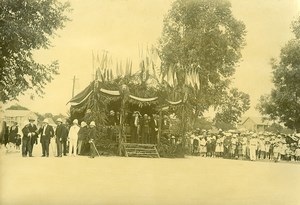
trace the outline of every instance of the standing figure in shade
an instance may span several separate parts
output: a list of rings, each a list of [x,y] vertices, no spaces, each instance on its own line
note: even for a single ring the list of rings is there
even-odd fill
[[[88,127],[86,122],[82,121],[81,124],[80,131],[79,129],[78,136],[78,155],[81,155],[82,153],[82,147],[84,147],[89,133],[88,132]]]
[[[33,146],[39,142],[37,141],[38,135],[38,131],[37,127],[34,123],[35,120],[34,119],[30,117],[29,119],[29,123],[25,125],[23,129],[22,130],[23,135],[22,142],[23,142],[22,147],[22,156],[25,157],[29,154],[29,157],[33,157],[32,153],[33,151]]]
[[[78,121],[79,120],[75,119],[73,120],[73,124],[70,128],[68,136],[69,142],[69,156],[72,156],[70,155],[75,156],[76,156],[77,148],[78,134],[80,127],[78,125]],[[73,155],[72,155],[72,151],[73,151]]]
[[[5,144],[6,127],[6,123],[2,118],[1,116],[0,121],[0,145],[1,147],[4,143]]]
[[[139,112],[137,111],[135,111],[133,115],[133,118],[131,126],[131,137],[132,137],[131,141],[135,143],[138,143],[139,141],[139,135],[140,125]]]
[[[43,122],[43,126],[39,129],[39,133],[41,137],[40,140],[40,142],[42,146],[42,157],[49,157],[49,147],[51,138],[54,136],[54,132],[53,128],[49,123],[48,119],[46,117]]]
[[[251,161],[255,161],[257,159],[256,152],[258,144],[257,135],[258,134],[253,134],[251,139],[250,140],[249,148],[250,150],[250,159]]]
[[[114,111],[112,110],[111,110],[109,115],[108,116],[108,122],[107,120],[108,124],[107,132],[109,139],[111,139],[112,141],[116,141],[115,129],[117,124],[117,116],[116,116]]]
[[[57,121],[57,127],[55,131],[56,140],[57,148],[57,156],[55,157],[62,157],[62,152],[66,157],[66,143],[68,136],[68,130],[63,123],[61,118],[58,118]],[[63,147],[63,152],[62,150]]]
[[[148,144],[149,142],[150,144],[150,125],[149,127],[150,121],[149,116],[146,114],[145,113],[141,123],[142,124],[141,128],[142,136],[142,143]]]
[[[231,144],[231,134],[229,133],[228,132],[225,136],[224,140],[223,141],[223,146],[224,150],[223,157],[228,159],[229,157],[230,159]]]
[[[158,129],[158,116],[155,114],[153,114],[151,119],[150,120],[149,124],[150,128],[150,142],[151,144],[155,144],[157,143]]]
[[[17,124],[18,124],[17,122],[13,122],[13,124],[10,129],[9,134],[9,139],[10,147],[13,147],[15,150],[16,146],[16,142],[18,134],[18,130],[19,132],[18,128]]]
[[[91,121],[90,126],[89,132],[89,136],[87,137],[89,137],[90,149],[90,156],[88,157],[93,158],[96,156],[96,149],[94,141],[96,138],[96,126],[94,121]]]

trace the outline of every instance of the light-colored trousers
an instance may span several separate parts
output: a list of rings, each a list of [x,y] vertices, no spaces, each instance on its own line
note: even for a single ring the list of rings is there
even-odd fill
[[[70,139],[69,144],[69,155],[71,155],[72,154],[72,150],[73,148],[73,155],[76,156],[77,146],[77,139]]]
[[[254,146],[250,146],[250,160],[256,160],[256,148],[258,147]]]

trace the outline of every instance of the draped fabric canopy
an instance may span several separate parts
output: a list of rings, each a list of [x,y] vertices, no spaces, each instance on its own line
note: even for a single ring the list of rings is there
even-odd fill
[[[90,95],[92,95],[94,92],[94,87],[92,82],[90,85],[86,87],[86,88],[71,99],[68,103],[72,104],[70,105],[73,106],[79,106],[85,102],[86,102]],[[142,103],[148,103],[155,102],[160,98],[156,96],[146,98],[144,97],[135,96],[131,94],[129,94],[129,98],[132,100]],[[100,92],[101,93],[109,96],[110,97],[120,97],[121,95],[119,90],[110,90],[102,88],[98,88]],[[178,105],[183,102],[181,101],[183,100],[176,101],[172,101],[165,99],[164,98],[164,102],[166,102],[166,104],[173,105]]]

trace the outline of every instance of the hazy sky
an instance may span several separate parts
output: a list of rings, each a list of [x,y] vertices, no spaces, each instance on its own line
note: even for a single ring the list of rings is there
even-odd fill
[[[85,88],[90,82],[92,78],[92,51],[96,53],[106,49],[114,58],[123,59],[130,58],[134,61],[138,59],[138,47],[155,44],[161,34],[163,17],[169,9],[172,1],[168,0],[74,0],[70,0],[73,10],[69,17],[73,20],[67,23],[64,29],[58,31],[58,35],[53,40],[53,47],[45,51],[38,51],[35,56],[36,60],[42,63],[47,63],[57,59],[60,64],[60,73],[45,89],[46,95],[42,98],[36,97],[33,101],[28,97],[31,92],[19,98],[19,104],[39,113],[50,112],[56,114],[61,113],[65,114],[70,105],[65,105],[71,97],[72,91],[72,79],[75,74],[78,79],[76,93]],[[247,32],[246,40],[247,46],[242,50],[243,57],[239,65],[236,69],[233,85],[250,95],[252,108],[245,114],[252,116],[258,115],[254,108],[262,94],[269,93],[272,86],[271,79],[271,68],[269,64],[271,57],[277,57],[281,48],[293,36],[290,30],[291,21],[299,14],[300,0],[231,0],[233,13],[235,17],[245,23]],[[10,101],[5,107],[15,103]]]

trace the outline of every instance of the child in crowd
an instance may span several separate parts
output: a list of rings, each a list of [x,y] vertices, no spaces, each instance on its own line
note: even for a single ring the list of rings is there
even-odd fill
[[[300,161],[300,145],[298,145],[295,151],[295,155],[296,161]]]
[[[16,138],[16,149],[19,153],[20,150],[21,140],[21,135],[18,134]]]
[[[270,160],[270,146],[271,144],[269,139],[267,138],[265,142],[265,158]]]

